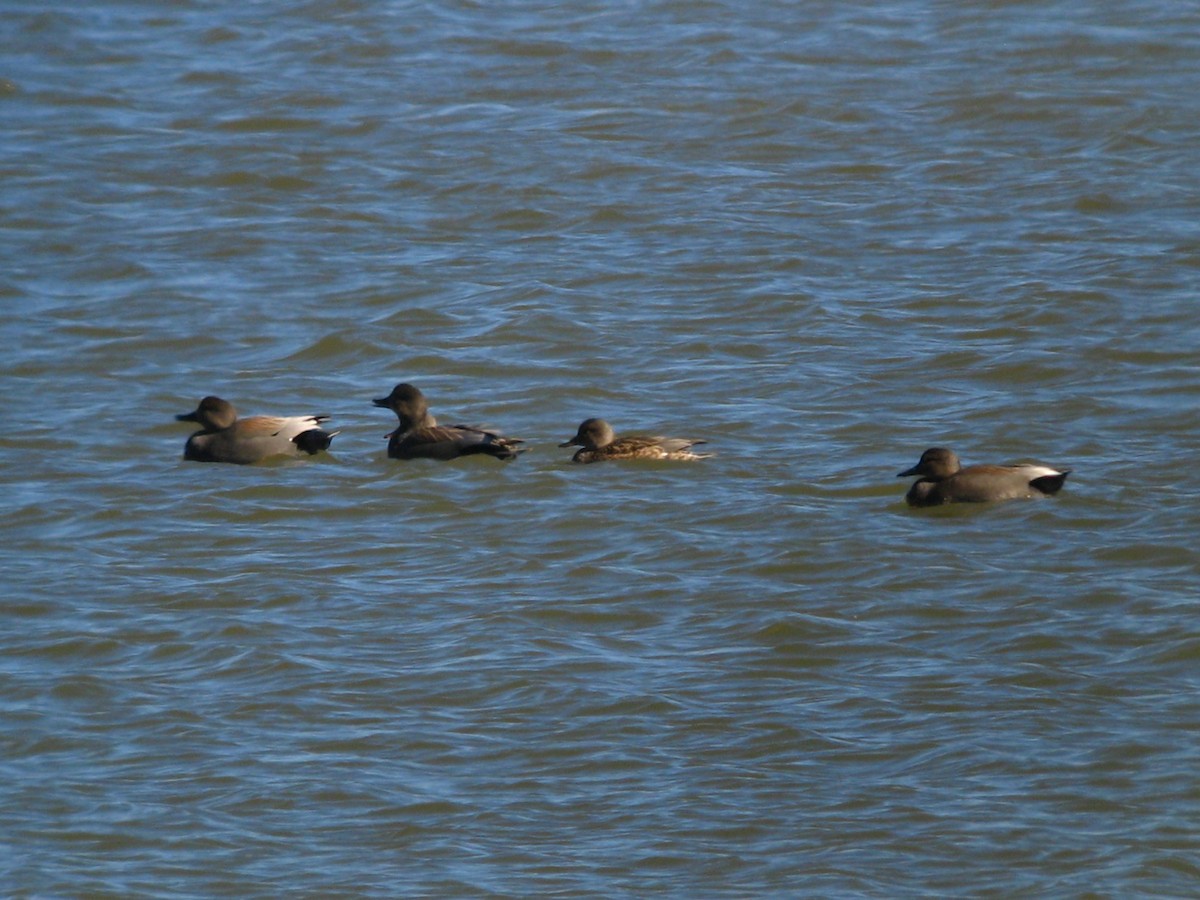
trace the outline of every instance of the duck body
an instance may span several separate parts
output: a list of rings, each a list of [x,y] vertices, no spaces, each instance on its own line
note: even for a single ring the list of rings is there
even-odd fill
[[[1071,470],[1061,471],[1040,465],[977,465],[962,467],[956,454],[946,448],[930,448],[923,453],[917,465],[900,473],[897,477],[920,476],[907,492],[906,501],[912,507],[925,507],[957,502],[988,502],[1017,499],[1036,498],[1056,494],[1063,486]]]
[[[506,437],[496,432],[465,425],[442,426],[434,424],[406,430],[397,430],[389,434],[388,456],[395,459],[428,458],[442,460],[450,460],[469,455],[484,454],[503,460],[511,460],[528,448],[515,447],[521,440]]]
[[[484,454],[503,460],[513,459],[527,448],[518,447],[522,440],[505,436],[499,432],[476,426],[460,425],[443,426],[429,413],[426,398],[418,389],[402,382],[386,397],[373,400],[374,405],[392,410],[398,416],[399,426],[388,435],[388,457],[398,459],[428,458],[442,460],[449,460],[469,455]]]
[[[339,432],[326,432],[320,425],[331,417],[324,415],[287,417],[259,416],[239,418],[232,404],[215,396],[204,397],[195,411],[176,416],[176,420],[198,422],[202,428],[190,436],[185,444],[184,458],[191,461],[253,464],[272,457],[312,455],[328,449],[333,438]]]
[[[572,461],[578,463],[593,463],[607,460],[636,459],[689,461],[708,458],[713,454],[698,454],[691,448],[706,441],[693,439],[635,435],[617,437],[612,428],[606,421],[596,418],[590,418],[581,423],[575,437],[558,445],[562,447],[577,446],[582,447],[572,456]]]

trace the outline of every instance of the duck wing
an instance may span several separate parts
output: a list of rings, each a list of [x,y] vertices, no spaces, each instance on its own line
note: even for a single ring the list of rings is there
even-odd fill
[[[420,457],[440,459],[452,459],[460,456],[482,453],[509,460],[524,450],[514,446],[523,442],[519,439],[507,438],[497,432],[471,426],[452,425],[448,426],[426,426],[403,433],[395,432],[390,436],[389,455],[403,459]]]

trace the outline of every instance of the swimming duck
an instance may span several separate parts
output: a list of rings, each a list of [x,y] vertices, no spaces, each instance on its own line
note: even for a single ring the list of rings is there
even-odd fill
[[[578,463],[589,463],[612,459],[694,460],[708,458],[713,454],[696,454],[690,448],[705,441],[691,439],[633,435],[618,438],[609,424],[600,418],[589,418],[582,422],[575,436],[559,445],[561,447],[578,446],[582,448],[575,453],[572,460]]]
[[[392,410],[400,420],[397,429],[387,435],[389,457],[399,459],[428,458],[448,460],[467,455],[484,454],[503,460],[510,460],[528,448],[516,447],[524,442],[481,427],[461,425],[440,426],[429,412],[426,398],[418,388],[406,383],[396,385],[388,397],[373,399],[374,405]]]
[[[274,456],[313,455],[327,449],[337,432],[326,432],[319,426],[331,417],[324,415],[290,417],[254,416],[239,419],[233,404],[214,396],[207,396],[202,399],[194,412],[176,415],[176,420],[200,423],[201,429],[190,436],[185,445],[184,458],[193,461],[252,464]]]
[[[910,506],[922,507],[954,502],[985,502],[1053,495],[1061,489],[1071,470],[1061,471],[1039,465],[976,465],[962,468],[956,453],[946,448],[930,448],[923,453],[917,465],[899,473],[897,477],[920,476],[907,493],[906,500]]]

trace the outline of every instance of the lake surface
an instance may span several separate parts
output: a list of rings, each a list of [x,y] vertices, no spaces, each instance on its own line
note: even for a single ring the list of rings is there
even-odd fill
[[[1200,190],[1200,19],[1177,1],[927,3],[529,2],[84,3],[15,2],[5,3],[0,91],[0,297],[4,599],[0,608],[0,883],[8,897],[781,896],[1196,896],[1200,891],[1200,473]],[[208,393],[231,399],[243,413],[332,414],[333,453],[247,468],[182,461],[188,426],[173,420]],[[1073,471],[1062,494],[1049,500],[910,511],[897,475],[930,446],[952,446],[968,462],[1035,461]],[[385,457],[394,417],[370,404],[402,380],[421,386],[442,422],[491,422],[532,447],[518,461],[398,462]],[[573,466],[562,442],[590,415],[624,430],[703,437],[716,456],[698,463]]]

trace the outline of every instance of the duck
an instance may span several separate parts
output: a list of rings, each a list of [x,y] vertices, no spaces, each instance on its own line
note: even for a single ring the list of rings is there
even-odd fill
[[[1060,471],[1049,467],[1029,464],[1015,465],[974,465],[963,468],[957,455],[947,448],[936,447],[925,450],[916,465],[899,473],[897,477],[920,476],[907,492],[906,501],[912,507],[925,507],[957,502],[987,502],[1013,499],[1034,498],[1056,494],[1063,486],[1071,470]]]
[[[314,455],[328,449],[334,436],[341,432],[327,432],[320,426],[331,418],[327,415],[282,417],[262,415],[240,418],[232,403],[212,395],[203,398],[194,411],[176,416],[176,420],[200,423],[201,429],[189,436],[184,449],[184,459],[194,461],[251,464],[276,456]]]
[[[696,460],[708,458],[713,455],[694,453],[691,448],[696,445],[706,443],[704,440],[655,436],[632,435],[617,437],[609,423],[599,418],[588,418],[581,423],[575,436],[558,445],[562,447],[578,446],[582,448],[571,457],[574,463],[591,463],[613,459]]]
[[[389,458],[405,460],[419,458],[449,460],[469,455],[485,454],[507,462],[528,449],[516,446],[525,442],[521,439],[507,437],[498,432],[478,426],[458,425],[440,425],[429,411],[426,397],[419,389],[408,383],[401,383],[396,385],[388,396],[372,400],[374,405],[392,410],[398,416],[399,426],[387,435]]]

